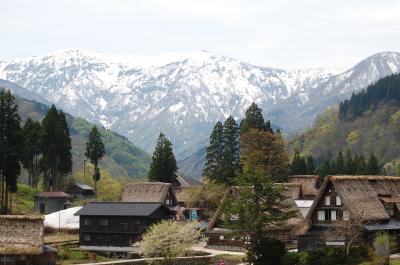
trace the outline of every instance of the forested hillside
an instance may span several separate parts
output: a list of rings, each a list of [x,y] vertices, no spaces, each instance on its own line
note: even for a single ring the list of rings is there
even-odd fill
[[[316,121],[313,127],[302,134],[294,138],[291,142],[291,148],[294,150],[300,150],[303,155],[313,155],[316,163],[320,165],[326,160],[335,157],[340,150],[345,151],[349,150],[354,154],[364,155],[366,158],[372,151],[381,162],[388,162],[400,157],[400,75],[396,74],[382,79],[359,93],[352,96],[350,100],[346,100],[338,107],[334,107],[327,110]]]
[[[150,162],[150,156],[141,149],[137,147],[124,137],[113,132],[103,128],[99,128],[105,147],[106,155],[100,164],[101,168],[107,171],[113,176],[117,177],[136,178],[146,177]],[[67,121],[70,129],[72,144],[73,166],[73,171],[83,168],[84,155],[88,134],[93,125],[85,120],[67,115]],[[48,106],[16,96],[16,103],[19,105],[18,110],[23,122],[29,117],[35,120],[41,120],[48,110]]]

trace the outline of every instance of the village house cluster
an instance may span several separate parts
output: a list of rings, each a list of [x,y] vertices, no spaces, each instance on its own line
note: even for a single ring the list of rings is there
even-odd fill
[[[352,225],[355,219],[361,222],[364,236],[362,240],[371,244],[374,234],[379,231],[388,231],[399,244],[400,242],[400,178],[387,176],[327,176],[322,184],[318,175],[303,175],[301,176],[289,176],[288,181],[283,184],[285,197],[296,214],[282,226],[268,228],[268,236],[281,240],[288,249],[296,249],[300,251],[310,251],[329,246],[343,246],[350,238],[344,229],[337,229],[338,227]],[[120,202],[90,202],[76,211],[74,217],[78,219],[80,249],[96,252],[119,253],[123,255],[137,255],[139,250],[137,243],[149,226],[164,219],[174,219],[184,222],[196,219],[207,240],[207,247],[221,250],[244,251],[247,241],[243,238],[236,238],[232,230],[226,228],[219,208],[210,219],[205,219],[201,208],[190,208],[187,203],[194,191],[205,188],[205,183],[178,176],[178,185],[158,182],[138,182],[125,185]],[[7,216],[0,216],[0,263],[8,265],[21,264],[55,264],[56,249],[45,245],[43,239],[44,230],[43,217],[33,216]],[[35,209],[38,214],[46,214],[68,208],[73,198],[91,198],[93,190],[88,185],[76,184],[69,190],[69,194],[61,192],[42,193],[36,194]],[[233,186],[225,195],[221,202],[225,200],[227,195],[236,192]]]

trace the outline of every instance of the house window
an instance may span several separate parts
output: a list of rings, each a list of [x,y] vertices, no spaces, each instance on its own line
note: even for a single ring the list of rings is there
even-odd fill
[[[324,221],[325,219],[325,211],[318,211],[318,221]]]
[[[220,240],[224,240],[225,239],[223,235],[220,235],[219,238]]]
[[[84,235],[84,241],[86,242],[90,242],[91,240],[91,236],[89,235]]]
[[[333,221],[337,220],[336,213],[336,212],[337,211],[334,210],[330,211],[330,213],[331,217],[330,215],[331,219],[329,219]]]
[[[128,231],[129,228],[128,223],[120,223],[120,229],[123,231]]]
[[[392,203],[384,203],[385,208],[389,216],[394,216],[394,204]]]
[[[85,218],[84,221],[84,225],[87,226],[91,225],[92,224],[92,220],[89,218]]]
[[[336,205],[340,206],[341,204],[341,198],[338,196],[336,196]]]
[[[327,206],[331,204],[331,200],[330,196],[326,196],[325,199],[325,205],[327,205]]]
[[[101,219],[100,221],[100,225],[103,226],[108,226],[108,219]]]
[[[325,220],[331,220],[331,211],[325,211]]]
[[[347,220],[346,221],[350,219],[350,212],[348,211],[343,211],[343,220]]]

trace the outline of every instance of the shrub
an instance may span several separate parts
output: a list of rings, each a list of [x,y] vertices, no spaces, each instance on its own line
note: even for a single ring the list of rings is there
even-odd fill
[[[249,250],[247,256],[248,261],[254,265],[280,265],[282,257],[286,254],[285,244],[280,241],[275,239],[266,238],[262,238],[257,240],[252,240],[249,246]]]
[[[284,265],[298,265],[299,263],[300,255],[297,253],[292,252],[288,252],[282,257],[281,262],[281,264]]]

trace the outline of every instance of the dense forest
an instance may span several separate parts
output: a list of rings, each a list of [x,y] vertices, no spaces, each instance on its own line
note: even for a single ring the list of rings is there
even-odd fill
[[[400,150],[400,146],[398,143],[400,132],[400,74],[395,74],[382,79],[342,103],[337,107],[330,108],[317,118],[313,127],[307,130],[302,134],[297,136],[291,141],[290,146],[292,150],[299,150],[303,156],[313,156],[316,166],[321,166],[328,160],[334,160],[340,151],[346,152],[349,151],[359,157],[364,157],[367,159],[373,154],[382,164],[393,160],[399,158]]]
[[[113,177],[134,178],[144,178],[148,172],[151,159],[150,155],[138,147],[133,144],[125,137],[99,126],[99,130],[102,137],[106,151],[106,155],[100,163],[100,167],[104,170],[108,171]],[[66,119],[69,127],[72,146],[73,172],[83,168],[84,155],[85,151],[85,144],[88,138],[89,133],[94,125],[83,119],[74,117],[66,113]],[[30,118],[35,121],[41,121],[50,107],[37,102],[24,99],[20,97],[16,96],[16,103],[18,106],[18,112],[21,118],[23,125],[28,118]],[[26,172],[22,172],[22,176],[21,180],[27,180],[27,176]]]
[[[360,117],[368,110],[372,110],[380,104],[385,103],[389,103],[393,105],[400,106],[400,74],[393,74],[377,81],[376,83],[369,86],[364,90],[357,94],[353,93],[350,99],[340,103],[339,110],[339,116],[342,121],[352,120],[356,118]]]

